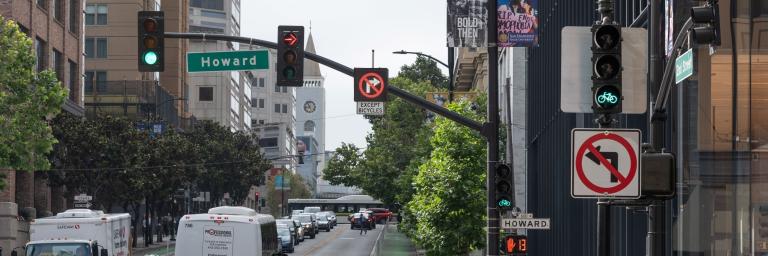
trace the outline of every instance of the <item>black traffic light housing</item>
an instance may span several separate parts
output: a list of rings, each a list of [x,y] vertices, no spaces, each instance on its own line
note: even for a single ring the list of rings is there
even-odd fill
[[[508,164],[501,163],[496,166],[495,171],[496,180],[495,184],[496,190],[496,206],[501,210],[508,210],[514,208],[513,201],[514,196],[513,183],[513,172],[512,168]]]
[[[715,46],[719,46],[721,42],[720,37],[719,12],[719,6],[717,0],[710,0],[706,5],[694,7],[691,8],[691,18],[695,26],[690,29],[691,40],[697,44],[710,44]]]
[[[641,159],[642,163],[641,180],[642,196],[646,198],[659,199],[665,200],[674,198],[675,193],[676,173],[675,156],[669,153],[642,153]]]
[[[592,85],[591,89],[592,93],[592,108],[594,113],[601,114],[622,113],[622,74],[621,43],[622,39],[621,34],[621,26],[614,24],[597,24],[592,26],[592,45],[591,49],[592,53]]]
[[[160,11],[138,11],[138,68],[140,72],[160,72],[164,71],[164,12]]]
[[[277,62],[276,66],[277,76],[277,86],[290,86],[299,87],[303,86],[303,73],[304,51],[304,26],[278,26],[277,53]]]

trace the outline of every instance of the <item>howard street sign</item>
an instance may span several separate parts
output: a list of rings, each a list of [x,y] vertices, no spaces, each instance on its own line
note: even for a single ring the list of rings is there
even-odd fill
[[[187,66],[188,72],[204,72],[227,71],[253,70],[258,69],[269,69],[268,50],[253,50],[251,51],[233,51],[211,52],[193,52],[187,53]]]
[[[384,115],[385,113],[384,106],[384,102],[357,102],[357,114],[366,115]]]
[[[675,78],[676,84],[680,83],[689,77],[693,75],[693,58],[692,49],[690,49],[675,59]]]
[[[90,201],[92,200],[92,196],[85,194],[81,194],[74,196],[74,200],[77,201]]]
[[[548,218],[503,218],[501,224],[503,229],[533,229],[550,230],[550,219]]]
[[[359,102],[367,101],[368,102],[383,102],[387,100],[388,74],[388,70],[385,68],[354,68],[354,101]]]
[[[641,189],[640,143],[641,135],[640,131],[636,129],[585,129],[577,128],[572,130],[571,165],[571,195],[575,198],[639,198]]]

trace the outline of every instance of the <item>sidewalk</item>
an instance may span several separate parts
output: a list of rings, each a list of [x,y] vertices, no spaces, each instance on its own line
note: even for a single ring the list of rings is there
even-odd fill
[[[391,223],[385,226],[387,228],[381,242],[381,247],[379,255],[386,256],[414,256],[418,255],[415,247],[411,240],[402,233],[398,231],[397,224],[395,223]]]

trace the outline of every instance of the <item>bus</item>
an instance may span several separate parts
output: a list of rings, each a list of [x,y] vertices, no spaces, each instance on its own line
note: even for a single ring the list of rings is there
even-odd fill
[[[322,211],[332,211],[344,215],[358,212],[362,209],[373,208],[384,208],[384,203],[367,195],[350,195],[334,199],[288,199],[288,206],[291,211],[296,210],[304,210],[305,207],[320,207]]]
[[[212,255],[229,256],[247,255],[264,256],[280,255],[282,247],[278,240],[277,228],[275,220],[271,215],[259,214],[254,210],[244,207],[221,206],[210,209],[207,214],[192,214],[183,216],[179,223],[175,249],[175,255],[194,256],[208,256]]]

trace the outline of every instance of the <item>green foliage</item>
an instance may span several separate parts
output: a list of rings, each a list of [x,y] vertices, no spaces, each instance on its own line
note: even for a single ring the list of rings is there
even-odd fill
[[[285,196],[284,204],[287,208],[287,199],[300,198],[310,198],[311,194],[306,185],[304,180],[300,175],[294,174],[284,169],[277,175],[283,175],[283,179],[288,181],[290,189],[285,191],[275,189],[275,179],[269,179],[267,183],[268,192],[267,201],[267,205],[271,210],[270,214],[274,216],[281,216],[284,214],[280,214],[280,204],[283,204],[282,201],[283,196]]]
[[[165,202],[177,190],[191,185],[201,191],[210,191],[214,200],[221,199],[225,192],[229,194],[234,203],[238,204],[244,201],[251,186],[260,183],[262,175],[271,165],[260,152],[256,137],[247,133],[230,131],[225,127],[209,121],[201,121],[191,129],[183,132],[169,129],[151,139],[147,131],[140,131],[134,121],[108,116],[101,116],[88,120],[68,115],[61,115],[53,121],[54,133],[60,142],[50,157],[56,169],[60,169],[51,176],[51,182],[55,185],[66,185],[71,194],[86,193],[93,195],[96,206],[106,209],[117,203],[133,203],[148,199],[155,204]]]
[[[403,65],[398,75],[398,77],[409,79],[416,82],[425,81],[432,85],[435,88],[441,88],[448,89],[448,78],[443,75],[436,62],[426,57],[418,56],[415,62],[410,65]]]
[[[350,184],[357,184],[361,183],[361,177],[357,175],[355,169],[358,168],[362,159],[361,149],[357,147],[353,144],[349,144],[342,142],[342,145],[336,149],[324,170],[324,177],[331,185]]]
[[[21,32],[15,22],[7,20],[0,16],[0,103],[0,168],[27,170],[46,170],[51,166],[45,155],[52,150],[52,146],[56,141],[45,119],[58,114],[67,95],[67,91],[61,87],[54,73],[49,70],[37,73],[35,59],[33,52],[31,39]],[[3,177],[0,181],[0,189],[4,188]]]
[[[430,140],[433,150],[428,161],[422,164],[413,180],[415,194],[406,207],[405,227],[408,233],[417,243],[428,251],[428,255],[462,255],[484,246],[485,195],[484,191],[486,146],[484,140],[480,134],[450,120],[441,117],[436,119],[434,134]],[[449,109],[476,120],[482,120],[482,116],[470,107],[468,102],[449,104]]]

